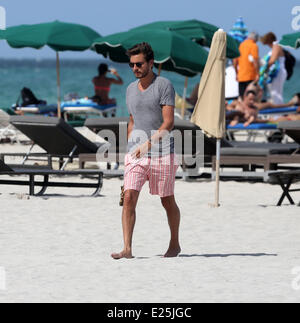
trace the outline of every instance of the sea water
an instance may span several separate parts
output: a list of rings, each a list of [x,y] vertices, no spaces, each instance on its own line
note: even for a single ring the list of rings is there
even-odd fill
[[[13,59],[0,59],[0,108],[7,108],[16,103],[23,87],[27,87],[31,89],[38,99],[45,100],[50,104],[55,104],[57,100],[57,91],[56,60],[33,60],[25,59],[19,60]],[[60,63],[61,90],[62,100],[67,93],[77,93],[79,97],[90,97],[94,95],[94,88],[92,82],[93,77],[97,75],[97,71],[98,65],[102,62],[101,60],[85,59],[84,60],[64,59]],[[110,66],[117,69],[125,84],[121,86],[117,85],[112,85],[110,95],[111,98],[116,98],[120,108],[117,114],[119,116],[128,116],[126,105],[126,88],[135,78],[128,64],[118,64],[107,61],[104,61]],[[300,92],[300,62],[296,66],[292,79],[285,84],[284,98],[286,102],[291,99],[294,93]],[[163,70],[161,75],[169,79],[173,84],[177,93],[182,96],[185,81],[185,77],[172,72],[164,72]],[[200,75],[188,79],[188,95],[191,93],[194,87],[200,80]]]

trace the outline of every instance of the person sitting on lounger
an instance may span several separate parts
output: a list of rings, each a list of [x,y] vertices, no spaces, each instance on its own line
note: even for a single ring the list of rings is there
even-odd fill
[[[289,114],[285,116],[277,117],[279,118],[274,118],[270,119],[270,122],[279,123],[277,122],[290,121],[299,121],[300,119],[300,107],[299,107],[296,114]]]
[[[109,71],[107,64],[100,64],[98,68],[99,75],[93,78],[92,82],[93,82],[95,90],[95,95],[92,99],[92,100],[100,105],[116,104],[116,99],[110,99],[109,96],[110,89],[112,84],[123,85],[123,81],[116,69],[110,69]],[[114,75],[117,79],[114,78],[110,78],[106,76],[107,72],[109,72]]]
[[[258,82],[251,82],[248,86],[245,93],[249,92],[247,91],[252,91],[256,93],[256,101],[255,105],[259,110],[277,108],[284,108],[296,106],[300,106],[300,93],[295,94],[293,98],[287,103],[279,104],[275,104],[269,101],[263,101],[263,93],[264,95],[263,89],[259,86]],[[237,104],[238,100],[235,100],[234,103]]]
[[[258,109],[259,110],[277,108],[284,108],[296,106],[300,106],[300,93],[295,94],[293,98],[287,103],[277,104],[275,104],[270,101],[265,102],[261,99],[263,99],[263,90],[259,85],[257,82],[253,82],[248,85],[246,93],[249,91],[254,91],[256,94],[256,102],[255,104]]]
[[[229,112],[227,116],[227,120],[230,121],[229,125],[234,126],[241,122],[244,123],[245,128],[252,123],[258,123],[277,122],[291,120],[300,120],[300,108],[298,108],[298,114],[294,115],[290,115],[276,119],[277,118],[272,118],[268,120],[263,120],[259,119],[258,114],[259,110],[270,108],[276,108],[291,107],[296,105],[300,105],[299,98],[300,100],[300,94],[296,94],[293,98],[289,103],[285,104],[276,105],[270,102],[257,102],[257,93],[252,90],[246,92],[243,101],[237,100],[227,106],[227,111]]]
[[[231,120],[230,125],[230,126],[234,126],[238,124],[239,123],[243,123],[245,127],[249,126],[252,123],[257,122],[261,123],[263,121],[259,119],[258,118],[258,109],[256,105],[256,101],[257,93],[251,90],[246,92],[244,96],[243,100],[239,100],[235,101],[227,107],[227,110],[230,111],[230,112],[227,117],[228,120]]]

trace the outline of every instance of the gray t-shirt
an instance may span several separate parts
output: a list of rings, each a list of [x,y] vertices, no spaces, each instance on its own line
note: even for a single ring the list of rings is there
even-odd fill
[[[151,138],[161,126],[163,122],[162,106],[175,106],[175,91],[170,81],[165,78],[156,75],[150,86],[143,92],[138,89],[139,81],[138,80],[130,84],[127,90],[126,101],[129,113],[133,116],[134,122],[134,127],[132,132],[128,141],[128,152],[132,152],[142,144]],[[152,145],[151,151],[148,154],[148,156],[163,156],[174,153],[174,140],[173,133],[169,132],[159,143]]]

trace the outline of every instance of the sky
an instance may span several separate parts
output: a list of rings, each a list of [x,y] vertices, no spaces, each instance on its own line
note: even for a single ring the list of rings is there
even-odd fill
[[[262,34],[272,31],[280,38],[283,34],[295,32],[292,27],[292,22],[296,23],[299,15],[299,29],[300,27],[300,7],[297,15],[292,13],[293,8],[300,5],[300,0],[250,0],[246,1],[238,0],[119,0],[86,0],[82,1],[66,0],[0,0],[0,6],[6,9],[6,27],[22,24],[32,24],[56,20],[84,24],[94,29],[103,36],[118,32],[125,31],[136,26],[160,20],[181,20],[196,19],[210,23],[229,31],[238,17],[242,16],[250,31],[256,31]],[[45,48],[41,50],[25,49],[11,49],[5,41],[0,41],[0,58],[32,58],[36,59],[49,58],[55,58],[52,49]],[[82,53],[69,52],[61,54],[63,58],[96,58],[100,56],[90,50]],[[291,52],[300,60],[300,50]],[[262,55],[269,49],[260,45]]]

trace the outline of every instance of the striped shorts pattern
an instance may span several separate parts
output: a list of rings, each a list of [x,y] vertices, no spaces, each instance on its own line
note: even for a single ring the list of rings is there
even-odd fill
[[[175,177],[179,164],[175,154],[168,155],[160,157],[145,157],[138,159],[133,159],[131,155],[127,154],[125,158],[124,190],[134,190],[140,192],[146,181],[149,181],[150,195],[158,195],[162,198],[172,196],[174,195],[175,181]]]

